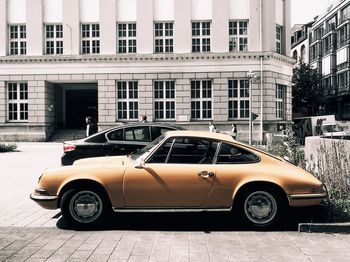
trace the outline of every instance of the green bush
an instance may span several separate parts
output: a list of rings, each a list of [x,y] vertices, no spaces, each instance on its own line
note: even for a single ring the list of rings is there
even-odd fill
[[[17,145],[15,144],[6,144],[0,143],[0,152],[12,152],[16,150],[17,149]]]

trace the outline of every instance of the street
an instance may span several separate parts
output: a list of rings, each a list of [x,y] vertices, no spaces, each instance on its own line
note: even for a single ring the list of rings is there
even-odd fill
[[[288,223],[277,230],[265,232],[248,230],[240,226],[231,215],[223,213],[203,213],[189,214],[185,213],[171,214],[117,214],[99,228],[83,231],[74,231],[66,225],[60,214],[60,210],[44,210],[29,199],[29,194],[35,187],[39,176],[44,169],[60,165],[60,157],[62,153],[62,144],[56,143],[18,143],[18,152],[0,154],[0,164],[1,168],[0,177],[0,248],[0,261],[186,261],[350,261],[350,235],[342,234],[313,234],[297,232],[297,223],[299,219],[307,220],[313,218],[308,214],[303,216],[297,215]]]

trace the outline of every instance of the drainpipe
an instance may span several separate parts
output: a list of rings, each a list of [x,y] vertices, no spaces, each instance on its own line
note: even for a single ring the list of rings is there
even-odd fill
[[[260,143],[262,146],[263,142],[263,60],[264,54],[260,55]],[[262,39],[263,33],[262,18],[262,14],[263,2],[264,1],[260,0],[260,18],[259,16],[260,24],[260,51],[263,52],[263,43]]]

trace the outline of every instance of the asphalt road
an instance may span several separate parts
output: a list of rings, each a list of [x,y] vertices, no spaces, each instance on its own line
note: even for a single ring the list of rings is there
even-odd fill
[[[297,225],[299,221],[307,222],[317,219],[317,209],[300,209],[290,210],[289,219],[280,227],[272,231],[262,232],[249,230],[243,227],[231,216],[223,213],[169,214],[118,214],[99,227],[84,231],[75,231],[67,226],[61,216],[59,210],[46,210],[42,209],[29,199],[29,195],[35,187],[39,176],[44,169],[59,166],[62,152],[62,145],[57,143],[19,143],[17,152],[0,154],[0,261],[188,261],[350,261],[350,235],[330,234],[310,234],[297,232]]]

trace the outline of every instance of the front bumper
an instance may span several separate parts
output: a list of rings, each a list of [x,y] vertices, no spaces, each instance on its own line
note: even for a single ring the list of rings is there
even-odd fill
[[[327,192],[323,192],[325,193],[307,194],[299,194],[289,195],[288,197],[289,203],[291,207],[297,207],[310,206],[319,205],[327,196],[328,195]]]
[[[58,207],[58,196],[54,196],[38,195],[31,193],[30,195],[30,199],[37,203],[40,206],[46,209],[57,209]]]

